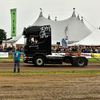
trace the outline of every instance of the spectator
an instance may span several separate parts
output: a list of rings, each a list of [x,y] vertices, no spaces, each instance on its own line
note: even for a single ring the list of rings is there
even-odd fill
[[[93,53],[93,50],[91,46],[89,48],[89,53]]]
[[[82,49],[80,48],[82,47],[78,47],[77,50],[78,53],[80,50],[80,53]]]
[[[7,45],[5,45],[3,51],[6,52],[7,52]]]
[[[93,47],[93,53],[95,53],[95,47]]]
[[[65,52],[68,52],[68,48],[66,46],[65,48]]]
[[[87,46],[85,49],[85,53],[89,53],[89,50]]]
[[[18,50],[20,51],[20,48],[22,47],[18,46]]]
[[[20,52],[23,52],[23,46],[20,47]]]
[[[72,52],[76,52],[77,50],[75,46],[72,48]]]
[[[3,50],[3,46],[0,46],[0,52],[4,51]]]
[[[11,52],[12,51],[12,47],[10,45],[7,49],[8,52]]]
[[[82,54],[83,53],[85,53],[85,48],[83,46],[81,49]]]
[[[68,52],[72,52],[72,47],[69,47],[68,50]]]
[[[56,50],[56,52],[60,52],[60,50],[59,45]]]
[[[18,74],[20,71],[20,61],[21,51],[20,53],[18,48],[14,53],[13,57],[14,61],[14,74],[16,71],[16,63],[18,66]]]
[[[15,52],[15,46],[12,47],[12,52]]]
[[[52,45],[51,50],[51,52],[54,52],[54,47]]]
[[[100,47],[98,47],[98,53],[100,53]]]
[[[95,53],[98,53],[98,48],[96,46],[95,51]]]
[[[55,53],[57,48],[57,47],[55,45],[54,50]]]
[[[65,51],[64,47],[63,47],[59,50],[63,53],[65,52]]]

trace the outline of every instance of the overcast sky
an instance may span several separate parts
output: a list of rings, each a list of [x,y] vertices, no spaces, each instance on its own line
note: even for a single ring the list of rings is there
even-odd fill
[[[55,18],[55,16],[57,16],[57,20],[63,20],[68,18],[71,17],[73,10],[74,7],[77,13],[76,14],[76,15],[79,14],[84,17],[83,18],[87,21],[84,21],[87,27],[92,31],[96,30],[89,24],[91,24],[96,28],[100,27],[100,0],[0,0],[0,29],[4,29],[7,33],[7,37],[10,37],[11,31],[11,18],[10,9],[16,8],[17,10],[17,24],[16,22],[17,30],[17,35],[21,34],[23,30],[23,27],[31,25],[35,22],[38,17],[40,12],[40,8],[42,8],[43,13],[44,17],[48,18],[49,13],[51,18],[53,21]]]

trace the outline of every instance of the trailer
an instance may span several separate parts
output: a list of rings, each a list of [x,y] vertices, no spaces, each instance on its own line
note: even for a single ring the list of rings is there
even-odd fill
[[[45,25],[43,26],[33,26],[26,28],[25,27],[23,31],[24,39],[24,52],[23,61],[26,63],[30,63],[31,61],[34,65],[39,66],[43,66],[45,64],[62,64],[63,62],[67,63],[71,63],[73,67],[74,66],[78,66],[80,67],[87,66],[88,62],[88,59],[84,57],[78,55],[74,55],[69,53],[68,55],[58,54],[60,55],[52,55],[51,48],[51,29],[50,25]]]

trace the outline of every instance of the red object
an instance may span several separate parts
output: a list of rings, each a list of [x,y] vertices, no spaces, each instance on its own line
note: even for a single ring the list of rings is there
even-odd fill
[[[8,43],[5,43],[5,47],[7,44]]]

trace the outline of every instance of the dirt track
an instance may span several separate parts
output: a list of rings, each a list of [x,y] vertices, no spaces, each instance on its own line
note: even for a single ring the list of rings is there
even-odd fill
[[[92,71],[90,70],[96,71],[100,71],[100,63],[88,63],[88,66],[82,67],[74,67],[70,64],[56,65],[51,64],[53,65],[45,65],[42,67],[37,67],[32,64],[27,63],[29,64],[25,63],[20,63],[20,70],[23,71]],[[0,63],[0,71],[13,71],[14,67],[14,63]]]
[[[89,75],[83,74],[72,74],[74,75],[66,74],[23,74],[17,73],[15,74],[0,74],[0,100],[100,100],[100,75],[94,74],[87,74]],[[43,67],[36,67],[32,65],[23,63],[21,63],[21,71],[59,71],[78,70],[100,70],[100,63],[89,63],[89,65],[85,67],[73,67],[70,65],[58,65],[60,66],[54,65],[46,65]],[[0,71],[13,71],[13,63],[0,63]]]

